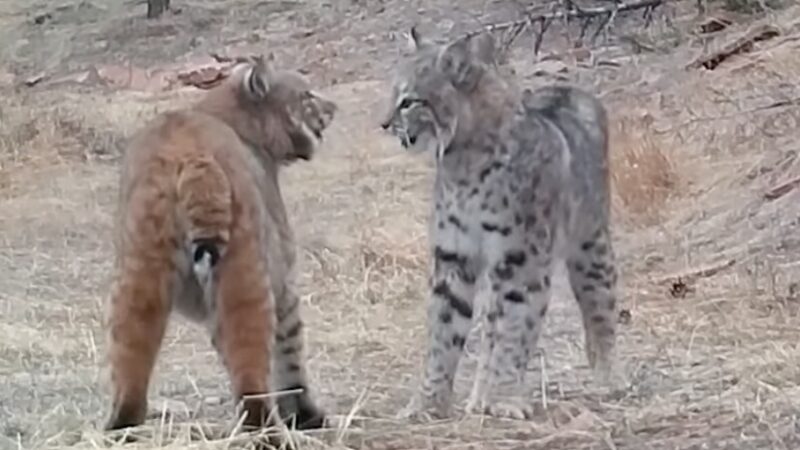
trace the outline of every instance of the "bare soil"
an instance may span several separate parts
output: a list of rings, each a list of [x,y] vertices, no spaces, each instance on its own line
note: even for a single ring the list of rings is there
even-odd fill
[[[192,87],[162,89],[130,80],[125,87],[72,76],[103,66],[147,74],[207,59],[208,53],[273,52],[279,65],[301,69],[342,107],[323,152],[313,161],[286,169],[283,182],[302,257],[301,285],[309,345],[309,363],[316,392],[339,426],[323,432],[291,433],[303,448],[423,449],[800,449],[800,292],[798,275],[800,176],[800,7],[733,16],[733,25],[710,36],[698,34],[692,2],[673,2],[668,9],[645,31],[639,18],[617,20],[608,43],[575,52],[559,24],[548,33],[542,50],[551,60],[536,63],[530,34],[517,40],[503,70],[530,87],[564,79],[600,94],[612,115],[615,246],[621,262],[620,356],[630,383],[623,393],[611,393],[593,383],[586,363],[577,307],[560,275],[541,343],[545,357],[530,368],[532,384],[546,376],[534,401],[541,405],[532,421],[506,421],[458,414],[450,420],[418,425],[393,418],[417,384],[423,355],[427,272],[427,225],[432,167],[427,158],[407,156],[378,126],[391,70],[410,24],[443,38],[519,16],[518,3],[501,1],[172,0],[180,12],[146,21],[144,3],[126,0],[42,1],[6,0],[0,4],[0,448],[91,448],[116,446],[98,430],[109,410],[103,320],[111,263],[110,229],[116,194],[118,158],[127,136],[155,113],[184,105],[201,93]],[[227,437],[226,431],[234,419],[225,374],[202,329],[177,317],[171,323],[150,393],[152,416],[131,448],[243,448],[247,436]],[[700,55],[714,52],[759,23],[777,26],[780,35],[754,44],[710,70],[685,68]],[[474,369],[471,340],[459,377],[458,396],[466,395],[465,381]],[[708,14],[722,14],[713,1]]]

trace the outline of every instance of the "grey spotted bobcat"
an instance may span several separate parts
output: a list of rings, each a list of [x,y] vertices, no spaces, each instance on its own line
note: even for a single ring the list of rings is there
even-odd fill
[[[574,87],[550,87],[520,92],[499,74],[494,63],[494,40],[486,33],[441,45],[425,40],[412,28],[413,55],[397,67],[389,114],[382,123],[407,149],[435,153],[436,170],[433,219],[431,223],[432,268],[427,357],[421,388],[400,415],[407,417],[450,415],[455,372],[475,315],[482,309],[483,330],[477,373],[465,410],[499,417],[524,418],[532,416],[533,402],[520,395],[524,387],[524,372],[540,335],[550,296],[552,268],[557,257],[566,261],[570,283],[582,313],[587,359],[602,381],[609,381],[613,371],[616,327],[615,264],[609,233],[608,137],[606,112],[597,98]]]

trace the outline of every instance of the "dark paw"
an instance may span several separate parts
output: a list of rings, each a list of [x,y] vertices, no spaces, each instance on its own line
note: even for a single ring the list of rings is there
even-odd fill
[[[287,426],[300,430],[314,429],[323,428],[325,423],[325,414],[314,402],[303,386],[299,386],[287,388],[286,390],[304,389],[302,393],[291,394],[279,397],[278,400],[279,414]]]
[[[243,431],[255,431],[269,425],[270,402],[266,399],[262,398],[246,398],[242,400],[240,415],[247,414],[242,424]]]
[[[128,405],[114,406],[111,415],[106,422],[103,428],[106,431],[122,430],[126,428],[133,427],[143,424],[146,416],[146,404],[138,404],[136,405]]]
[[[128,433],[126,429],[141,425],[144,421],[144,415],[131,408],[116,408],[102,429],[110,434],[110,438],[118,444],[124,444],[136,442],[140,438],[134,434]]]

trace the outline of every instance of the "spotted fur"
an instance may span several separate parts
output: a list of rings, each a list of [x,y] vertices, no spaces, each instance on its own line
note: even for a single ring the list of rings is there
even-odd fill
[[[487,33],[440,45],[425,40],[412,28],[413,55],[397,67],[388,114],[382,124],[410,150],[435,154],[434,208],[430,231],[432,250],[431,299],[428,314],[428,344],[424,376],[419,390],[401,414],[406,417],[427,414],[446,416],[451,413],[454,377],[470,327],[482,311],[483,331],[477,372],[466,410],[498,416],[522,418],[531,416],[533,402],[524,395],[524,374],[542,328],[550,296],[553,265],[557,258],[566,259],[570,283],[582,313],[588,362],[605,381],[611,372],[615,344],[616,270],[610,237],[607,122],[605,109],[594,96],[574,87],[549,87],[519,92],[511,82],[500,76],[494,62],[494,43]]]

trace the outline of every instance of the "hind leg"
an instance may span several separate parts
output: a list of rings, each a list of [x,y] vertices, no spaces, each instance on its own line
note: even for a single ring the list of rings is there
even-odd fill
[[[324,424],[325,414],[317,405],[311,396],[304,357],[304,343],[303,322],[300,313],[300,299],[296,294],[293,287],[288,284],[276,292],[276,316],[275,347],[272,360],[273,366],[272,391],[284,391],[301,390],[296,393],[282,394],[278,393],[277,402],[280,415],[289,426],[293,425],[298,429],[321,428]]]
[[[109,355],[113,396],[111,414],[105,425],[105,430],[113,430],[143,424],[147,409],[147,391],[152,372],[165,331],[169,313],[168,282],[171,270],[166,264],[155,261],[134,261],[129,264],[124,264],[130,260],[124,262],[111,298],[108,325],[110,336]]]
[[[525,380],[527,365],[536,346],[550,298],[550,259],[522,250],[511,250],[506,252],[502,261],[495,263],[489,275],[490,287],[487,311],[478,368],[472,390],[467,402],[466,411],[474,413],[483,413],[497,417],[520,419],[530,418],[533,414],[533,406]]]
[[[212,339],[228,372],[233,393],[237,402],[241,402],[242,411],[247,414],[243,424],[246,429],[256,429],[268,424],[271,402],[267,397],[270,372],[270,361],[272,329],[272,299],[265,268],[257,251],[258,246],[253,243],[231,248],[216,268],[218,277],[215,302],[216,314]]]
[[[583,237],[576,238],[572,245],[567,261],[567,266],[570,284],[582,314],[585,336],[585,346],[589,364],[601,382],[609,382],[613,371],[616,330],[616,297],[615,290],[617,278],[614,255],[607,228],[602,227]]]

